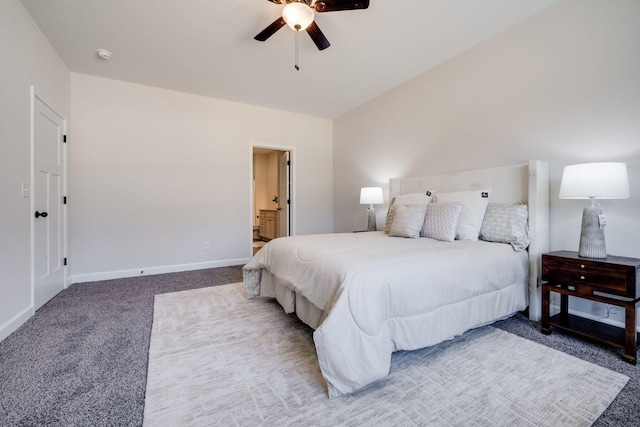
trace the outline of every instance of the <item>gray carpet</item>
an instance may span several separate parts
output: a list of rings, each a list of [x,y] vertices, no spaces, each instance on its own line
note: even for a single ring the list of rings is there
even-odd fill
[[[146,380],[149,342],[153,315],[153,298],[157,294],[242,281],[241,267],[223,268],[71,285],[37,311],[36,315],[0,344],[0,426],[137,426],[142,425]]]
[[[390,375],[354,393],[330,400],[319,367],[311,330],[294,316],[285,314],[275,301],[263,299],[246,300],[242,283],[237,283],[156,296],[150,348],[144,421],[144,427],[274,426],[291,427],[302,426],[492,426],[589,427],[609,405],[630,378],[623,375],[490,326],[472,330],[453,340],[415,351],[401,351],[392,355]]]
[[[138,426],[142,424],[146,381],[148,350],[153,314],[153,297],[157,294],[231,283],[242,280],[241,266],[74,285],[62,292],[39,310],[36,315],[0,344],[0,426]],[[638,426],[640,417],[640,368],[623,362],[617,350],[584,341],[556,331],[548,336],[540,334],[538,325],[517,314],[516,316],[496,324],[499,328],[627,375],[632,379],[594,425],[599,426]]]

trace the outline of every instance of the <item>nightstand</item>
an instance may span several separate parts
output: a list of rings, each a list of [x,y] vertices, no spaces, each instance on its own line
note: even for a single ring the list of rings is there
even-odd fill
[[[640,336],[636,331],[636,312],[640,299],[640,259],[614,256],[609,256],[605,259],[584,258],[572,251],[559,251],[542,255],[542,312],[541,331],[545,334],[551,334],[551,326],[583,336],[624,350],[623,359],[636,365],[636,351],[639,346]],[[569,313],[568,300],[569,296],[600,302],[621,307],[625,309],[625,325],[623,329],[578,316]],[[550,317],[550,291],[559,293],[561,297],[560,304],[560,313]]]

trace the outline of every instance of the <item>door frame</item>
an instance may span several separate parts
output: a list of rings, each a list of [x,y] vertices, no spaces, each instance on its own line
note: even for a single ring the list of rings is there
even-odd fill
[[[282,195],[281,190],[284,189],[287,194],[285,207],[283,209],[280,202],[276,214],[279,233],[279,237],[283,235],[283,223],[286,227],[285,236],[291,236],[290,225],[290,213],[291,215],[290,205],[292,197],[291,196],[291,153],[288,151],[277,151],[278,154],[277,159],[278,181],[278,197],[282,200]],[[287,161],[283,165],[283,159]],[[285,221],[283,221],[283,216],[285,217]]]
[[[61,114],[59,109],[42,94],[33,84],[30,88],[30,181],[29,188],[30,208],[29,212],[30,220],[30,257],[31,299],[32,315],[35,311],[35,218],[33,214],[35,211],[35,200],[33,192],[35,180],[35,119],[36,99],[44,104],[54,112],[62,119],[63,127],[63,133],[68,136],[68,120]],[[68,258],[68,225],[67,204],[63,204],[60,200],[61,205],[62,225],[62,253],[64,258]],[[63,163],[62,172],[62,192],[65,197],[68,193],[68,151],[67,144],[63,142],[63,148],[62,159]],[[63,264],[63,288],[67,288],[70,284],[69,281],[68,266]]]
[[[256,142],[250,142],[249,159],[249,202],[249,237],[248,239],[251,255],[253,250],[252,245],[253,237],[254,215],[254,198],[253,177],[254,173],[253,156],[254,148],[259,148],[276,150],[289,152],[289,156],[290,166],[289,170],[290,174],[289,191],[290,200],[289,207],[289,235],[294,236],[296,233],[296,190],[295,186],[296,180],[296,153],[293,147],[274,144],[268,144]]]

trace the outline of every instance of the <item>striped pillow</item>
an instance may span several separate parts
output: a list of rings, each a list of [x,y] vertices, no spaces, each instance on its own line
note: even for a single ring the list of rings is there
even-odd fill
[[[389,235],[395,214],[395,210],[398,205],[426,205],[430,203],[433,197],[431,191],[427,191],[424,193],[413,193],[400,195],[393,198],[390,203],[385,220],[385,224],[384,233]]]
[[[395,210],[394,218],[390,230],[390,237],[396,237],[417,238],[420,236],[420,232],[425,216],[426,205],[398,205]]]

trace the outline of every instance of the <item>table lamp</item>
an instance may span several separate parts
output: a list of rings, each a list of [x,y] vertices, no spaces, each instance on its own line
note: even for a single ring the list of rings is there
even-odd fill
[[[595,199],[628,199],[630,195],[626,163],[606,162],[600,163],[590,163],[571,165],[564,167],[559,194],[560,199],[591,199],[591,205],[584,208],[578,256],[593,258],[607,258],[604,230],[606,222],[600,206]]]
[[[368,213],[368,222],[367,231],[376,231],[376,227],[375,208],[372,206],[375,204],[383,204],[383,192],[381,187],[362,187],[360,194],[360,204],[369,204]]]

